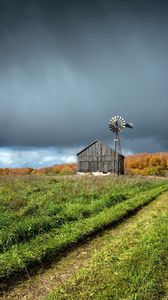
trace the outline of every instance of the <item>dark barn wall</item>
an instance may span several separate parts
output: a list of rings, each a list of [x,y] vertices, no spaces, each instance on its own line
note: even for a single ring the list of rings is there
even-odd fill
[[[118,166],[115,165],[115,153],[112,149],[101,142],[99,141],[95,141],[95,142],[91,144],[82,151],[77,154],[78,172],[105,172],[103,173],[110,172],[114,172],[119,174],[123,174],[124,172],[124,158],[122,155],[118,154]]]

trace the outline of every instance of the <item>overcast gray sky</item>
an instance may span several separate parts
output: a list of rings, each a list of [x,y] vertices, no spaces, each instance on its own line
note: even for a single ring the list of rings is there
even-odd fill
[[[134,123],[134,130],[124,130],[122,137],[122,146],[124,153],[168,151],[168,99],[168,6],[167,1],[159,1],[69,0],[0,0],[0,147],[0,166],[40,166],[74,160],[75,153],[83,147],[97,138],[112,146],[114,138],[108,128],[108,121],[115,114],[124,116],[126,120]]]

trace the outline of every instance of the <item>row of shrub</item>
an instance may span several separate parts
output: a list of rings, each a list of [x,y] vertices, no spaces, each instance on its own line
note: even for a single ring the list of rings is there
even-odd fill
[[[71,163],[67,164],[63,164],[46,167],[38,169],[28,168],[0,168],[0,176],[13,176],[18,175],[22,176],[23,175],[71,175],[76,174],[77,168],[77,167],[76,163]]]

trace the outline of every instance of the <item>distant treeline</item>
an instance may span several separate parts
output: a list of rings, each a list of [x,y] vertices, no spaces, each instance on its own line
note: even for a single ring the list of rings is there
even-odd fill
[[[166,176],[168,175],[168,153],[155,153],[151,154],[147,153],[141,153],[143,154],[139,154],[128,156],[125,159],[125,173],[145,175],[149,175]],[[39,169],[27,168],[0,168],[0,176],[5,175],[14,175],[12,176],[19,175],[72,175],[76,173],[77,171],[77,165],[76,163],[73,163],[69,164],[64,164],[51,166]]]
[[[147,153],[144,153],[140,154],[132,155],[125,158],[125,168],[126,172],[132,173],[134,174],[149,175],[153,175],[164,176],[168,175],[168,153],[155,153],[151,154]]]
[[[12,176],[19,175],[57,175],[72,175],[76,173],[77,167],[76,163],[72,163],[70,164],[64,164],[52,166],[47,167],[39,169],[27,168],[0,168],[0,176],[3,175],[14,175]]]

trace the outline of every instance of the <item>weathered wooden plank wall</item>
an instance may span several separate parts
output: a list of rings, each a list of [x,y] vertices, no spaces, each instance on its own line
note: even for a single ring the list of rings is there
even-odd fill
[[[114,172],[119,174],[123,174],[124,172],[124,157],[120,154],[118,154],[118,158],[117,167],[115,164],[115,152],[109,147],[104,144],[100,141],[96,141],[93,143],[84,149],[84,150],[77,154],[78,172],[105,172],[103,173],[110,172]]]

